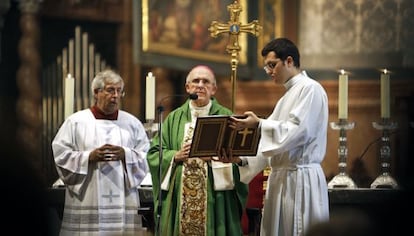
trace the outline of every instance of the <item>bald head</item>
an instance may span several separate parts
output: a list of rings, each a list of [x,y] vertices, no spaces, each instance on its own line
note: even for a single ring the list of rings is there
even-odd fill
[[[187,76],[186,80],[186,84],[197,78],[205,78],[209,80],[210,80],[215,86],[216,82],[215,76],[213,72],[208,66],[202,65],[198,65],[191,70]]]

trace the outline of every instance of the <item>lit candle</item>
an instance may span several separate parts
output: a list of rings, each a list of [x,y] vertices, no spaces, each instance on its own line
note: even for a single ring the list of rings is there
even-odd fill
[[[348,117],[348,77],[344,70],[341,70],[341,74],[339,76],[339,84],[338,109],[338,118],[341,119],[347,119]]]
[[[382,72],[380,80],[381,84],[381,117],[384,118],[390,118],[390,77],[388,72],[387,69],[384,69],[383,74]]]
[[[73,113],[74,107],[74,79],[70,73],[69,73],[65,79],[65,83],[64,104],[64,117],[65,119],[70,115]]]
[[[146,120],[154,120],[155,118],[155,78],[152,73],[153,72],[149,72],[146,78]]]

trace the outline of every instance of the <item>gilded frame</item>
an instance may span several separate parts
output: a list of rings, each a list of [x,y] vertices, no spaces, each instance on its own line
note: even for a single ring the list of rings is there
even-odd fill
[[[235,1],[229,0],[218,1],[214,0],[204,1],[198,1],[184,0],[176,1],[154,0],[142,0],[142,50],[144,53],[148,52],[173,56],[217,62],[230,63],[230,54],[226,52],[226,48],[228,41],[228,34],[222,34],[215,38],[211,37],[208,29],[214,20],[222,23],[226,23],[230,20],[227,6]],[[241,47],[239,54],[239,64],[247,64],[247,54],[248,50],[247,43],[247,34],[243,33],[239,37],[239,43]],[[240,15],[240,22],[243,24],[247,23],[247,13],[248,11],[247,0],[240,0],[243,9]],[[197,19],[201,22],[201,27],[197,28]],[[179,24],[175,23],[177,17],[180,17]]]
[[[261,37],[258,38],[258,47],[257,51],[258,65],[262,65],[263,63],[261,53],[261,51],[265,44],[274,38],[278,37],[282,37],[284,34],[284,0],[259,0],[259,21],[263,28]]]

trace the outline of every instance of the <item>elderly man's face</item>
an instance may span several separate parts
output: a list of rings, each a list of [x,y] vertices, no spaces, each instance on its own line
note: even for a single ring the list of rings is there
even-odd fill
[[[207,104],[212,96],[215,94],[217,89],[215,81],[213,76],[209,70],[204,68],[199,68],[191,72],[189,81],[187,81],[186,85],[186,89],[187,93],[192,94],[196,93],[198,95],[198,99],[195,102],[197,106],[203,106]]]
[[[101,110],[106,114],[111,114],[115,112],[115,111],[119,109],[120,98],[123,96],[122,86],[121,82],[116,84],[106,84],[104,88],[104,89],[97,90],[96,97],[97,95],[97,102],[96,104],[100,110]]]

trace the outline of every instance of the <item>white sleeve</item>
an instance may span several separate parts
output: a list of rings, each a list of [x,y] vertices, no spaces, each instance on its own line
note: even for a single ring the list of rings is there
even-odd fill
[[[233,164],[231,163],[224,163],[212,160],[211,163],[214,181],[214,189],[218,191],[226,190],[230,190],[234,188],[233,173]]]
[[[125,159],[126,169],[125,178],[127,188],[135,188],[139,186],[149,171],[149,169],[146,157],[149,149],[150,143],[142,123],[138,122],[133,122],[135,128],[131,129],[130,133],[134,135],[127,141],[124,142],[129,144],[123,146],[125,153]]]
[[[166,174],[163,180],[162,179],[161,188],[163,190],[168,191],[169,187],[169,184],[171,176],[171,172],[174,162],[174,158],[172,158],[168,169]]]
[[[268,166],[268,161],[270,160],[266,157],[261,156],[263,155],[258,154],[257,156],[253,157],[242,157],[240,158],[245,159],[246,162],[247,160],[247,165],[243,166],[239,166],[240,178],[241,182],[248,184],[258,173],[262,171]]]
[[[88,167],[89,163],[88,161],[90,152],[91,151],[79,150],[73,137],[76,132],[75,126],[73,124],[71,119],[67,119],[62,125],[58,131],[52,142],[52,147],[54,159],[58,174],[67,187],[73,192],[79,195],[87,182]]]

